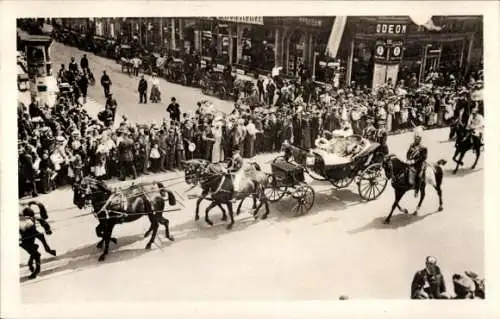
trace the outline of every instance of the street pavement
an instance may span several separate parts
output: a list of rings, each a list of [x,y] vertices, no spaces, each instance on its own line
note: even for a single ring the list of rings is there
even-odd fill
[[[468,154],[465,159],[466,166],[455,175],[451,175],[452,163],[446,164],[443,185],[444,210],[437,213],[438,197],[430,185],[419,216],[404,215],[396,212],[390,225],[382,224],[395,197],[390,184],[377,200],[366,203],[361,201],[355,187],[337,191],[327,183],[308,180],[316,191],[316,204],[306,216],[292,217],[290,211],[293,201],[287,197],[272,205],[269,219],[254,221],[246,211],[238,216],[233,229],[228,232],[217,208],[210,215],[215,224],[212,228],[203,221],[204,209],[208,203],[202,203],[199,222],[194,221],[194,199],[188,199],[188,194],[199,194],[199,189],[188,191],[180,172],[141,177],[141,181],[163,181],[178,193],[180,210],[164,214],[169,218],[174,242],[167,241],[162,226],[152,250],[146,251],[143,235],[148,228],[147,218],[128,224],[118,225],[113,232],[119,244],[112,244],[106,262],[97,262],[100,251],[95,247],[97,240],[94,231],[96,220],[87,212],[77,210],[72,204],[72,193],[70,189],[57,190],[39,198],[48,207],[54,233],[46,238],[59,255],[55,258],[43,252],[42,271],[37,279],[30,281],[24,280],[30,271],[25,266],[28,256],[21,252],[21,289],[23,302],[138,302],[174,300],[271,300],[336,299],[342,294],[354,299],[381,298],[409,298],[411,281],[415,271],[423,268],[426,255],[435,255],[444,274],[449,292],[453,292],[451,277],[453,273],[470,269],[484,275],[483,190],[483,161],[472,171],[473,154]],[[450,160],[453,144],[447,141],[447,129],[425,131],[423,140],[429,151],[429,161]],[[412,138],[411,133],[389,137],[390,151],[403,157]],[[255,160],[263,165],[264,171],[270,171],[270,162],[276,154],[258,155]],[[400,204],[412,211],[418,202],[409,191]],[[126,186],[129,182],[114,182],[117,188]]]
[[[215,97],[203,95],[200,89],[180,85],[168,82],[164,79],[160,79],[160,88],[162,100],[160,103],[139,104],[139,95],[137,91],[139,78],[140,77],[130,76],[125,73],[121,72],[121,66],[113,60],[94,55],[94,54],[82,51],[74,47],[64,45],[54,41],[51,51],[51,56],[53,63],[54,73],[57,73],[61,64],[65,64],[67,69],[71,57],[75,57],[76,62],[79,63],[83,54],[86,53],[89,60],[89,66],[93,73],[96,80],[95,86],[89,86],[88,96],[97,103],[90,105],[85,105],[89,112],[96,113],[103,109],[105,102],[104,92],[100,84],[100,78],[103,71],[106,71],[110,77],[112,82],[111,91],[118,104],[117,115],[118,122],[122,115],[126,115],[131,123],[155,123],[160,124],[163,118],[169,118],[166,108],[170,102],[171,97],[175,97],[181,108],[181,112],[185,112],[191,110],[196,110],[196,103],[203,99],[207,99],[213,102],[216,109],[227,114],[233,109],[234,103],[230,101],[224,101]],[[148,91],[151,87],[150,81],[148,84]],[[148,79],[149,75],[144,77]]]

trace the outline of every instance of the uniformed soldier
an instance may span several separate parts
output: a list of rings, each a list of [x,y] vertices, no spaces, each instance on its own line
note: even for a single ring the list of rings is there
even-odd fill
[[[415,192],[415,197],[418,196],[419,187],[422,181],[425,170],[425,162],[427,159],[427,148],[422,145],[422,135],[421,137],[423,131],[421,127],[416,127],[414,133],[414,140],[409,149],[407,153],[407,164],[411,166],[411,168],[409,171],[409,183],[414,186]]]
[[[478,113],[478,108],[477,108],[472,109],[472,110],[470,118],[468,120],[467,126],[467,130],[470,130],[474,138],[478,140],[477,142],[481,144],[482,147],[482,138],[484,126],[484,119],[482,115]]]

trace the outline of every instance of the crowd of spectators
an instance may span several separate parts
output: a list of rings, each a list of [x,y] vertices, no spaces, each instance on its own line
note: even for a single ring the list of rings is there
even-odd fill
[[[279,151],[283,142],[288,141],[305,148],[313,148],[315,139],[326,131],[332,131],[349,127],[357,134],[362,134],[368,126],[391,133],[421,125],[431,127],[448,125],[476,105],[481,108],[482,104],[473,97],[482,86],[482,71],[472,74],[466,82],[458,83],[451,77],[444,79],[437,74],[430,74],[425,84],[399,82],[395,85],[389,82],[373,91],[358,87],[353,83],[348,87],[337,89],[329,85],[319,87],[308,76],[293,82],[285,80],[274,73],[258,81],[252,93],[241,93],[231,114],[219,113],[214,104],[206,100],[198,102],[195,112],[182,112],[182,107],[174,100],[166,109],[170,115],[160,124],[130,123],[125,116],[116,124],[115,118],[117,103],[109,93],[105,108],[96,119],[88,115],[82,102],[82,80],[88,72],[79,72],[76,63],[72,60],[68,71],[60,71],[59,78],[72,88],[69,94],[62,95],[53,107],[42,105],[35,96],[27,107],[20,103],[18,109],[19,168],[19,195],[30,194],[34,196],[71,183],[89,175],[102,179],[136,177],[140,175],[181,169],[181,161],[187,158],[204,158],[217,163],[231,158],[236,147],[244,158],[250,158],[259,153]]]

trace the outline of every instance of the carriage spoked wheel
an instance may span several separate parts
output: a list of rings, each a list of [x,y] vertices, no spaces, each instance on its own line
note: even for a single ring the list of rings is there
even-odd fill
[[[336,187],[336,188],[340,189],[348,187],[352,182],[354,178],[353,176],[347,176],[340,179],[330,180],[330,183]]]
[[[381,163],[375,163],[370,165],[364,170],[360,173],[358,183],[358,191],[363,200],[371,201],[379,197],[383,192],[387,186],[388,180],[385,174]]]
[[[300,183],[302,184],[297,185],[295,189],[291,193],[291,197],[297,201],[292,208],[292,212],[295,217],[304,215],[311,209],[314,203],[315,197],[315,193],[313,188],[305,183]]]
[[[219,97],[221,100],[225,100],[226,98],[226,89],[222,86],[219,87],[219,91],[218,93]]]
[[[268,187],[264,190],[264,194],[270,203],[271,202],[276,202],[282,198],[283,198],[286,193],[287,189],[286,186],[281,187],[278,183],[277,178],[273,175],[268,175]]]

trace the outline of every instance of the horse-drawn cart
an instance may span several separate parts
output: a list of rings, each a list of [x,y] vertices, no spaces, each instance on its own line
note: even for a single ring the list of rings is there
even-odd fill
[[[271,165],[272,173],[269,177],[269,185],[272,187],[265,189],[265,195],[268,200],[272,202],[275,202],[288,195],[298,202],[293,206],[292,211],[295,216],[303,215],[308,212],[313,206],[315,198],[315,190],[305,182],[305,169],[299,165],[287,161],[281,156],[275,159]]]
[[[329,182],[338,189],[346,188],[354,182],[357,184],[358,192],[362,199],[366,201],[372,201],[379,197],[387,185],[388,180],[384,172],[382,164],[385,153],[384,148],[378,143],[368,141],[358,136],[351,136],[349,140],[354,141],[358,140],[363,147],[356,155],[331,160],[330,154],[320,149],[313,149],[309,150],[288,144],[284,145],[285,156],[276,157],[271,165],[272,173],[269,177],[269,187],[265,193],[269,201],[276,202],[288,194],[299,201],[300,214],[307,212],[314,202],[314,190],[305,183],[304,172],[315,180]]]

